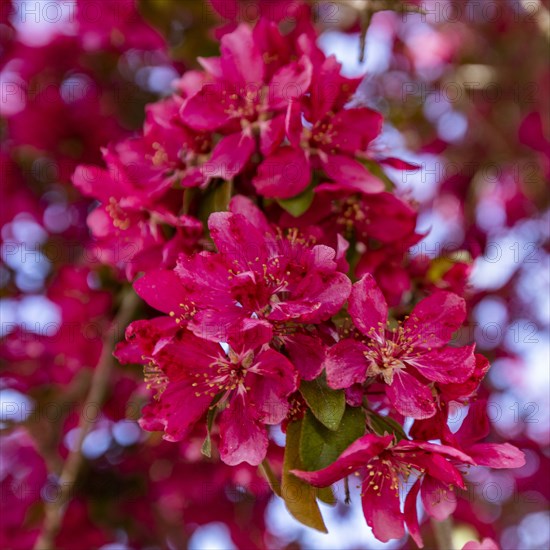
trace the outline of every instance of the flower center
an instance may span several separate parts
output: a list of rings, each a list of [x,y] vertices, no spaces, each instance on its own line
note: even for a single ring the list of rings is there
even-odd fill
[[[231,392],[235,390],[240,391],[245,391],[251,389],[245,386],[245,380],[248,370],[252,367],[254,360],[254,353],[250,350],[244,353],[240,354],[229,348],[226,355],[219,355],[214,362],[210,364],[210,372],[195,373],[194,376],[200,380],[191,385],[196,388],[195,393],[196,397],[207,394],[213,397],[221,392],[225,392],[219,401],[222,402],[226,400]]]
[[[410,351],[410,338],[406,337],[404,328],[400,325],[390,333],[387,339],[385,327],[381,326],[378,332],[371,328],[372,335],[369,334],[372,338],[367,345],[369,349],[363,353],[368,363],[367,375],[375,377],[381,375],[386,383],[391,386],[395,372],[405,368],[404,355]]]

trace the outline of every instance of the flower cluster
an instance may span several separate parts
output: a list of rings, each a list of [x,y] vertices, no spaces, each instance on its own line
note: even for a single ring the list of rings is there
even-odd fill
[[[407,249],[419,241],[414,204],[397,194],[380,173],[384,164],[403,170],[410,165],[381,152],[374,142],[382,130],[383,116],[362,104],[357,81],[341,75],[341,65],[316,47],[314,29],[306,19],[284,36],[274,22],[261,18],[253,28],[243,22],[221,37],[221,57],[200,59],[203,71],[188,71],[175,83],[176,95],[148,108],[143,134],[104,149],[105,170],[82,165],[72,179],[80,191],[102,202],[89,216],[89,225],[98,243],[112,249],[128,238],[136,248],[122,263],[111,254],[111,265],[124,268],[138,295],[162,316],[133,322],[115,353],[121,363],[141,363],[152,397],[139,422],[145,430],[162,431],[167,441],[184,441],[200,426],[207,427],[204,451],[210,457],[214,440],[223,463],[264,465],[272,453],[272,426],[281,425],[287,432],[286,453],[307,454],[308,438],[326,429],[344,434],[330,449],[335,460],[318,471],[303,457],[281,475],[325,487],[355,472],[366,472],[362,494],[365,516],[380,541],[404,535],[404,521],[417,544],[422,545],[415,504],[420,493],[427,514],[441,521],[456,508],[455,487],[464,488],[464,468],[483,463],[497,468],[522,466],[522,452],[505,446],[484,458],[447,429],[449,402],[476,403],[476,391],[489,365],[470,345],[456,346],[451,340],[466,320],[466,301],[454,291],[464,291],[468,269],[459,270],[448,290],[425,288],[423,292],[410,293],[417,266],[407,260]],[[401,513],[398,495],[413,481]],[[401,427],[407,417],[413,421],[410,440]],[[310,526],[315,521],[295,514]]]
[[[431,206],[463,228],[456,254],[415,254],[431,238],[419,193],[395,177],[420,171],[391,140],[393,116],[373,94],[375,79],[392,102],[392,86],[409,71],[433,75],[419,50],[412,55],[408,24],[384,10],[370,23],[393,39],[392,69],[365,79],[348,77],[336,56],[326,54],[319,33],[325,7],[300,0],[213,0],[197,16],[197,5],[143,3],[139,13],[133,0],[100,3],[80,0],[40,47],[19,37],[26,3],[8,3],[0,15],[1,75],[9,84],[0,107],[8,140],[0,155],[5,193],[13,199],[1,213],[2,265],[3,356],[0,384],[6,445],[1,448],[3,509],[0,539],[5,547],[72,548],[77,537],[85,547],[186,547],[198,526],[221,520],[238,548],[284,547],[288,542],[265,521],[271,491],[283,499],[288,512],[307,527],[327,532],[319,504],[360,499],[366,523],[382,543],[409,535],[419,548],[434,541],[427,520],[444,521],[451,515],[476,527],[483,542],[468,542],[462,550],[496,550],[497,531],[478,518],[467,493],[481,476],[511,475],[493,472],[547,459],[524,434],[507,436],[491,430],[486,376],[491,363],[466,329],[472,310],[481,311],[485,294],[470,287],[472,260],[483,252],[489,233],[478,205],[497,201],[508,226],[530,215],[537,201],[514,180],[513,166],[491,187],[459,173],[445,179]],[[226,21],[214,29],[210,58],[191,53],[185,64],[173,61],[180,9],[205,35],[215,11]],[[548,144],[541,112],[518,112],[515,130],[521,151],[539,160],[541,173],[548,173]],[[366,11],[342,2],[340,30],[366,33]],[[438,154],[450,144],[407,128],[423,142],[424,153]],[[489,358],[513,362],[514,355],[498,348]],[[170,35],[172,50],[148,18]],[[401,124],[416,124],[423,117],[407,115]],[[519,472],[532,485],[533,477],[527,467]],[[496,159],[512,154],[486,148]],[[501,144],[492,132],[482,143]],[[414,11],[418,1],[395,4]],[[161,89],[165,97],[145,105]],[[459,48],[447,44],[449,58]]]

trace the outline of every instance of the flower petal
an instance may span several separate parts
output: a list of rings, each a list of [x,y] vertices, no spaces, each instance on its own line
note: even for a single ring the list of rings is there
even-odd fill
[[[414,377],[406,372],[402,371],[395,373],[392,384],[386,387],[386,392],[389,399],[394,407],[400,414],[417,419],[429,418],[435,414],[436,408],[433,395],[428,387],[423,384]]]
[[[473,445],[467,449],[468,453],[478,465],[499,469],[504,468],[519,468],[525,465],[525,454],[514,446],[508,443],[497,444],[491,443],[482,443]]]
[[[405,356],[403,360],[409,364],[413,365],[423,376],[429,380],[445,384],[456,383],[463,382],[468,379],[475,369],[476,362],[474,354],[475,345],[458,348],[447,346],[440,349],[436,349],[413,358]]]
[[[164,434],[163,438],[169,441],[178,441],[185,438],[193,428],[195,424],[205,413],[213,398],[207,393],[202,393],[198,395],[190,381],[185,380],[175,383],[170,383],[161,395],[159,401],[154,402],[145,407],[139,424],[146,430],[158,430],[164,427]]]
[[[364,353],[369,349],[359,341],[349,338],[340,341],[329,349],[323,365],[326,370],[328,386],[335,389],[348,388],[354,384],[364,382],[366,378],[367,364]]]
[[[448,517],[455,511],[457,504],[457,500],[456,493],[445,484],[427,474],[422,483],[421,496],[424,507],[428,515],[438,521],[442,521]]]
[[[246,380],[250,387],[247,397],[247,405],[256,408],[259,417],[264,424],[277,424],[285,418],[289,409],[289,403],[287,397],[297,389],[297,374],[292,364],[285,356],[269,348],[256,357],[254,366],[249,369],[250,374]]]
[[[243,396],[240,394],[231,400],[230,406],[221,413],[219,419],[220,441],[219,451],[222,461],[231,466],[246,462],[254,466],[259,465],[265,457],[268,445],[268,440],[266,430],[250,412]]]
[[[133,285],[136,293],[152,307],[167,314],[180,311],[180,304],[189,298],[179,278],[174,271],[159,269],[160,270],[151,271],[135,281]]]
[[[259,194],[266,197],[285,199],[294,197],[306,189],[310,181],[310,169],[309,162],[302,150],[287,146],[279,148],[259,165],[256,176],[253,181],[253,184]]]
[[[296,333],[285,338],[285,348],[302,379],[309,381],[315,379],[322,371],[325,358],[325,346],[320,338],[315,335]]]
[[[339,111],[331,120],[332,127],[332,131],[335,135],[335,145],[341,150],[351,154],[358,152],[364,152],[370,142],[380,134],[382,128],[383,118],[381,114],[368,108],[353,108]]]
[[[229,180],[233,178],[243,170],[246,164],[255,150],[255,142],[251,137],[243,133],[235,133],[223,138],[215,147],[209,160],[203,164],[202,169],[205,176],[209,178],[221,178],[225,180]]]
[[[382,292],[371,274],[366,274],[356,283],[353,286],[349,300],[349,305],[348,310],[353,320],[355,325],[364,335],[369,336],[381,341],[380,330],[386,326],[388,315],[388,309],[387,304]]]
[[[351,474],[358,469],[364,466],[373,458],[381,453],[392,442],[392,436],[378,436],[371,433],[360,438],[350,445],[339,457],[334,463],[323,469],[312,472],[308,472],[300,470],[291,470],[291,473],[317,487],[326,487]]]
[[[419,548],[423,548],[423,542],[421,536],[417,512],[417,499],[421,484],[421,479],[419,479],[413,484],[406,497],[404,507],[404,519],[410,535],[413,539]]]
[[[299,61],[290,63],[277,71],[273,76],[270,83],[270,87],[269,108],[274,110],[285,109],[287,105],[290,101],[299,99],[308,92],[311,81],[313,67],[307,56],[302,56]]]
[[[376,538],[383,542],[387,542],[391,539],[399,539],[405,535],[404,524],[404,516],[400,509],[399,489],[392,487],[392,474],[386,465],[376,466],[377,470],[378,476],[374,475],[374,480],[379,479],[379,485],[372,485],[369,476],[364,481],[362,491],[362,506],[364,515],[368,525],[371,527]]]
[[[264,65],[261,54],[256,45],[250,26],[244,24],[240,24],[235,31],[224,35],[221,40],[221,64],[224,76],[229,82],[240,86],[245,85],[254,85],[259,90],[263,80],[264,69]]]
[[[322,162],[324,170],[328,176],[337,183],[349,189],[362,192],[366,194],[377,193],[384,191],[384,182],[372,174],[358,161],[348,156],[330,154],[326,160]]]
[[[408,320],[404,323],[404,327],[411,337],[415,337],[415,346],[424,349],[440,347],[448,343],[454,333],[462,324],[466,316],[466,307],[464,299],[451,292],[438,291],[417,304],[413,310]]]

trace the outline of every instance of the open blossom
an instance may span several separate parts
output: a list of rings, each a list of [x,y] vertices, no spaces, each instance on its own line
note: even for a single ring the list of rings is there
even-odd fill
[[[384,183],[368,171],[355,157],[357,153],[366,152],[369,143],[380,134],[382,126],[382,115],[366,107],[344,108],[352,97],[360,81],[345,78],[340,74],[341,66],[333,56],[329,56],[316,70],[313,75],[311,93],[289,103],[285,124],[286,136],[293,147],[286,153],[284,161],[280,158],[281,152],[277,151],[267,157],[259,168],[254,184],[261,195],[272,197],[289,197],[276,174],[283,174],[284,163],[290,162],[300,171],[305,169],[302,186],[297,185],[293,190],[295,195],[306,188],[311,179],[310,173],[314,169],[322,169],[326,175],[340,185],[367,193],[377,193],[384,190]]]
[[[185,124],[199,131],[218,132],[223,136],[214,149],[210,158],[204,166],[204,172],[208,178],[221,177],[229,180],[240,173],[256,150],[256,137],[262,155],[268,155],[280,146],[284,138],[284,121],[286,108],[291,98],[299,97],[307,92],[311,83],[312,65],[307,56],[303,55],[296,61],[291,61],[288,47],[272,48],[282,42],[286,46],[285,42],[275,24],[262,20],[253,31],[247,24],[241,24],[232,32],[223,36],[221,40],[221,56],[217,58],[204,58],[200,60],[207,74],[204,84],[196,93],[187,99],[181,110],[181,118]],[[284,146],[278,153],[284,155]]]
[[[146,430],[164,430],[166,440],[175,441],[185,438],[209,409],[215,406],[221,411],[218,420],[220,435],[220,455],[223,461],[231,465],[247,462],[256,466],[264,459],[268,444],[266,426],[280,423],[285,417],[289,408],[287,397],[297,388],[297,377],[293,366],[287,358],[266,345],[271,337],[270,326],[264,322],[264,326],[242,332],[223,345],[198,338],[189,332],[165,339],[157,339],[156,332],[161,326],[156,322],[152,331],[140,331],[138,338],[143,341],[152,337],[156,342],[154,347],[144,342],[141,346],[142,350],[149,348],[149,363],[145,370],[149,385],[157,391],[156,399],[144,409],[141,424]],[[118,353],[121,358],[132,358],[122,346]]]
[[[452,462],[472,464],[472,459],[462,452],[451,447],[424,442],[403,440],[394,445],[393,437],[368,434],[351,444],[334,463],[323,469],[311,472],[292,470],[293,474],[317,487],[326,487],[353,474],[363,479],[361,495],[364,516],[376,537],[383,542],[405,536],[405,524],[416,543],[422,548],[416,502],[419,492],[426,512],[436,520],[443,520],[453,512],[456,506],[456,497],[453,491],[454,486],[465,488],[462,475]],[[400,506],[400,493],[404,482],[412,481],[412,486],[405,499],[404,512]]]
[[[474,346],[455,348],[447,345],[453,333],[460,327],[465,317],[465,304],[463,298],[448,292],[437,292],[418,303],[409,317],[395,329],[388,329],[388,308],[382,293],[371,275],[367,273],[352,289],[348,309],[355,326],[364,338],[359,339],[349,338],[342,339],[329,350],[325,363],[328,385],[335,389],[346,388],[373,378],[380,378],[385,382],[387,395],[391,403],[400,414],[416,418],[427,418],[436,414],[436,406],[433,394],[429,386],[431,382],[451,383],[465,381],[475,368]]]
[[[270,225],[264,215],[249,199],[239,196],[232,198],[229,212],[211,214],[208,226],[219,253],[203,252],[188,256],[181,256],[175,271],[160,270],[148,272],[134,283],[137,293],[152,306],[170,315],[177,324],[185,325],[198,336],[218,342],[227,340],[228,336],[257,325],[269,324],[279,345],[289,345],[289,352],[310,349],[312,353],[302,354],[302,363],[316,356],[316,366],[303,373],[308,379],[320,373],[321,359],[315,349],[322,351],[322,343],[309,326],[326,321],[340,310],[351,290],[351,283],[346,275],[338,271],[336,252],[329,247],[315,244],[314,238],[302,234],[297,230],[282,231]]]
[[[354,239],[365,244],[370,238],[385,244],[398,242],[400,246],[384,247],[386,254],[404,254],[407,249],[418,241],[420,237],[415,231],[417,214],[413,207],[404,200],[389,192],[370,194],[346,186],[333,183],[322,183],[315,188],[313,202],[308,211],[296,219],[287,213],[280,219],[283,225],[295,225],[299,227],[318,226],[322,229],[324,238],[340,234],[347,239]]]
[[[138,271],[163,265],[170,267],[175,263],[174,248],[184,251],[193,251],[202,232],[202,225],[196,218],[173,211],[172,184],[183,177],[175,150],[182,147],[181,139],[177,148],[165,146],[161,137],[163,130],[158,128],[154,132],[155,138],[132,138],[102,150],[107,168],[82,165],[78,167],[73,176],[73,183],[84,195],[101,201],[100,205],[89,213],[87,221],[94,238],[92,245],[95,254],[102,262],[125,269],[127,278],[132,279]],[[176,229],[169,240],[162,230],[162,224]],[[174,135],[179,139],[184,135],[183,131]]]

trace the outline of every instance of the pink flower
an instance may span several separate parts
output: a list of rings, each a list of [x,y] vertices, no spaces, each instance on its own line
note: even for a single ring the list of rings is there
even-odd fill
[[[288,198],[304,190],[311,180],[310,172],[314,169],[323,169],[327,176],[343,186],[367,193],[377,193],[384,190],[383,182],[371,174],[355,157],[357,153],[366,151],[368,144],[381,132],[382,116],[373,110],[363,107],[345,109],[344,105],[349,102],[359,82],[345,78],[340,74],[341,66],[331,55],[313,73],[311,93],[289,103],[285,122],[286,136],[292,146],[285,149],[284,159],[280,149],[269,155],[259,167],[254,184],[260,194],[269,197]],[[281,184],[287,165],[293,165],[295,172],[292,188]]]
[[[144,408],[141,426],[149,430],[163,430],[165,439],[175,441],[185,438],[210,407],[221,411],[219,415],[220,444],[219,449],[222,460],[231,465],[247,462],[253,465],[259,465],[267,453],[268,439],[265,426],[281,423],[290,408],[287,398],[297,388],[297,376],[293,366],[287,358],[266,346],[272,335],[266,322],[262,330],[253,329],[236,336],[224,348],[220,344],[201,339],[188,332],[169,341],[158,342],[150,357],[147,373],[150,385],[157,390],[156,400]]]
[[[362,335],[362,339],[347,338],[340,341],[329,350],[325,363],[328,384],[333,388],[348,388],[353,384],[380,377],[386,384],[386,393],[391,403],[400,414],[416,418],[428,418],[436,413],[435,401],[429,386],[430,382],[451,383],[465,381],[475,368],[474,345],[457,348],[447,346],[448,341],[464,320],[466,312],[464,300],[456,295],[448,292],[437,292],[419,303],[404,323],[391,330],[387,328],[388,308],[382,293],[371,275],[367,274],[354,285],[350,297],[348,311],[357,329]]]
[[[369,434],[362,437],[349,446],[334,463],[319,471],[311,472],[292,470],[293,474],[317,487],[326,487],[352,474],[362,477],[362,503],[364,516],[376,537],[383,542],[405,536],[404,523],[417,544],[422,547],[416,508],[416,502],[419,491],[426,513],[437,520],[445,519],[455,510],[456,502],[453,486],[464,488],[463,477],[449,459],[472,465],[472,459],[460,451],[447,446],[415,441],[401,441],[394,445],[392,436],[381,436]],[[406,497],[403,513],[400,508],[400,491],[412,477],[413,483]]]
[[[241,24],[232,32],[223,36],[221,40],[221,57],[215,58],[199,59],[207,72],[206,82],[196,93],[187,99],[181,110],[181,118],[186,125],[196,130],[222,133],[223,138],[216,145],[209,160],[203,164],[203,169],[208,178],[220,177],[227,180],[233,178],[242,171],[257,148],[264,156],[273,153],[284,140],[284,114],[290,99],[300,97],[309,90],[313,66],[307,56],[303,55],[296,61],[290,61],[290,53],[283,48],[271,51],[268,39],[285,42],[274,24],[262,21],[253,31],[247,24]],[[288,148],[278,149],[278,155],[283,155]]]
[[[170,315],[179,324],[186,325],[196,336],[216,341],[227,341],[229,337],[255,325],[263,326],[267,321],[279,345],[288,344],[290,354],[296,346],[312,350],[303,356],[302,362],[315,358],[315,366],[311,365],[302,372],[308,379],[320,373],[321,367],[319,352],[323,348],[311,325],[326,321],[340,310],[351,290],[351,283],[345,274],[338,271],[335,250],[323,245],[318,245],[295,229],[284,231],[270,225],[264,215],[249,199],[239,196],[232,198],[229,212],[214,213],[210,217],[208,226],[219,253],[203,252],[190,256],[182,256],[174,272],[165,270],[149,272],[134,284],[137,293],[152,306]],[[301,355],[297,348],[295,356]]]
[[[285,225],[295,225],[299,227],[318,226],[322,229],[324,235],[334,238],[334,235],[341,234],[349,240],[353,239],[366,244],[371,238],[384,243],[394,243],[398,242],[399,246],[385,247],[386,254],[404,254],[408,247],[416,243],[420,236],[415,233],[417,213],[406,201],[391,193],[385,192],[374,194],[365,193],[342,185],[331,183],[322,183],[315,188],[315,195],[311,206],[306,213],[295,219],[289,214],[283,215],[281,222]]]
[[[102,151],[107,167],[103,168],[90,165],[79,165],[73,175],[73,183],[84,195],[98,199],[102,203],[89,214],[87,222],[94,237],[93,253],[99,261],[125,269],[127,278],[132,279],[139,271],[163,265],[171,268],[175,263],[174,245],[181,251],[193,251],[202,232],[202,224],[192,216],[174,214],[171,187],[175,180],[181,178],[183,168],[173,147],[161,140],[162,130],[155,126],[156,130],[150,129],[153,134],[127,140]],[[178,149],[185,149],[183,138],[185,131],[181,128],[173,133],[178,142]],[[166,239],[161,228],[163,224],[174,227],[175,231],[170,240]],[[195,185],[201,183],[192,178]]]

